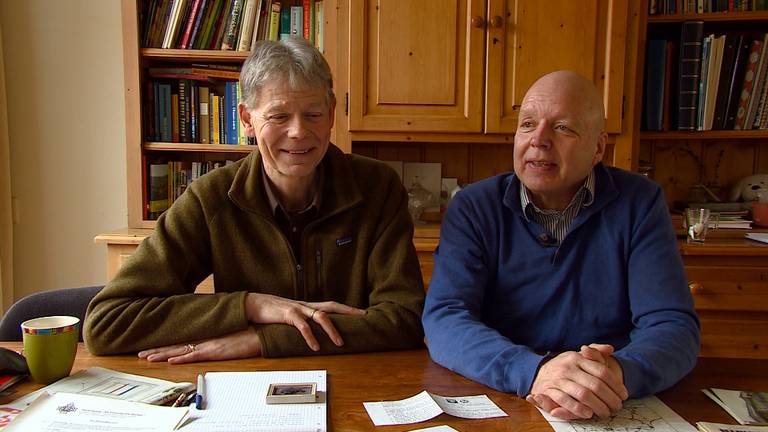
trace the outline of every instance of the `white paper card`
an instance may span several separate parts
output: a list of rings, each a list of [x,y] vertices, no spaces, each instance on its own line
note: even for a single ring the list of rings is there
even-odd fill
[[[507,414],[503,411],[484,395],[447,397],[431,394],[425,390],[412,397],[397,401],[371,402],[364,402],[364,406],[375,426],[407,424],[416,423],[428,420],[445,413],[458,417],[472,419],[506,416]]]
[[[660,432],[697,432],[696,428],[686,421],[655,396],[652,396],[640,399],[632,399],[625,401],[621,410],[607,418],[573,421],[563,420],[552,416],[540,409],[538,409],[556,432],[604,432],[627,431]]]
[[[427,428],[411,430],[410,432],[460,432],[455,429],[449,426],[445,425],[439,425],[441,426],[436,426]]]
[[[6,432],[23,431],[54,432],[111,431],[130,432],[134,431],[149,432],[160,431],[165,432],[174,430],[188,413],[188,407],[173,408],[87,395],[60,392],[52,395],[45,393],[40,396],[5,428]]]

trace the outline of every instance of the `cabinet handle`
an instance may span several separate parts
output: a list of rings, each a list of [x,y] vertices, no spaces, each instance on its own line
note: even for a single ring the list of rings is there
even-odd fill
[[[692,295],[701,295],[704,291],[704,289],[703,285],[697,282],[693,282],[689,283],[689,288],[691,292]]]
[[[504,22],[503,18],[497,15],[491,18],[490,23],[491,27],[496,28],[500,28],[502,27]]]
[[[483,17],[481,16],[475,16],[471,18],[471,23],[472,27],[477,28],[483,28],[485,25],[485,21]]]

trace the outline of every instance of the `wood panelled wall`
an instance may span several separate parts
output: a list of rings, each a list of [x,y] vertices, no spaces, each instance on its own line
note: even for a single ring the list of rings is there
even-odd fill
[[[462,185],[478,181],[500,173],[513,171],[513,143],[447,143],[385,142],[360,142],[354,141],[352,145],[352,152],[381,160],[386,160],[410,162],[436,162],[442,164],[442,177],[452,177],[458,179],[458,183]],[[603,162],[611,164],[613,160],[613,145],[609,145]]]
[[[761,139],[743,139],[700,140],[657,140],[642,141],[640,148],[640,166],[653,166],[652,176],[663,188],[670,204],[676,201],[688,201],[691,187],[698,183],[702,183],[718,194],[723,201],[728,201],[731,189],[741,178],[758,173],[768,174],[768,141]]]

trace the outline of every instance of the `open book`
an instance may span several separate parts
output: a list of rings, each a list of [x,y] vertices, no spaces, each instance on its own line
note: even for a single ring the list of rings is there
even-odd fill
[[[716,402],[742,425],[768,425],[768,392],[754,392],[711,388],[702,390],[705,394]]]

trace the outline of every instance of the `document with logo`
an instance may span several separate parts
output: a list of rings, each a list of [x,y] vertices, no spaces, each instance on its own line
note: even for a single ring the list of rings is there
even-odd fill
[[[185,418],[189,408],[174,408],[93,396],[83,394],[63,393],[50,394],[44,393],[19,415],[4,430],[8,432],[22,431],[57,432],[80,432],[84,431],[121,432],[165,432],[175,430]]]
[[[364,406],[374,425],[379,426],[389,425],[410,424],[425,421],[444,413],[457,417],[471,419],[476,419],[507,416],[507,414],[496,405],[485,395],[445,397],[430,393],[426,390],[409,398],[397,401],[371,402],[363,402]]]

